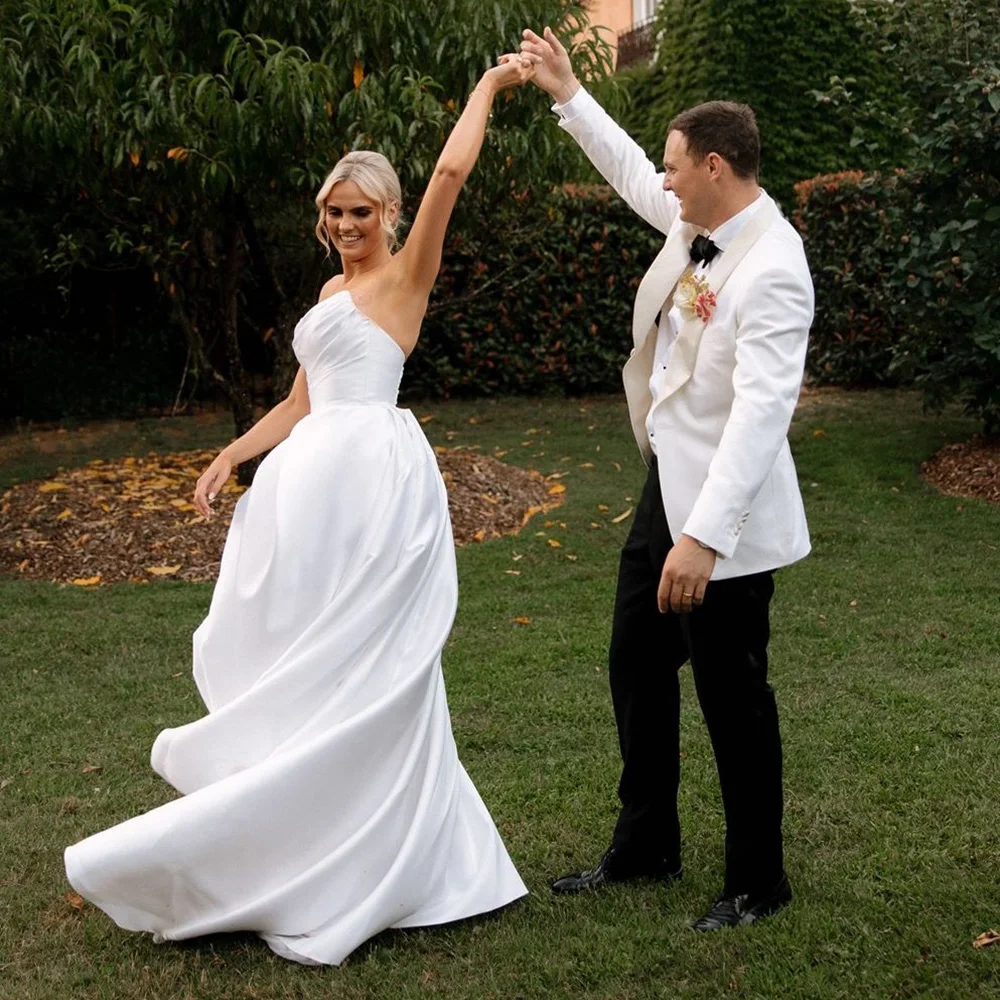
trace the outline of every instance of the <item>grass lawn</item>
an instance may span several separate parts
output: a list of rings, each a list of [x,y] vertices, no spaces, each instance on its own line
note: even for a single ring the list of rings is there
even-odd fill
[[[792,439],[815,545],[811,558],[778,574],[773,614],[772,669],[785,741],[787,862],[797,902],[759,926],[702,937],[687,928],[721,885],[722,818],[713,760],[687,668],[682,675],[684,880],[680,885],[621,888],[581,898],[553,898],[548,879],[596,860],[609,839],[616,811],[617,750],[605,662],[618,551],[631,521],[611,522],[635,503],[644,476],[620,399],[480,402],[415,407],[432,441],[507,450],[506,461],[566,475],[566,505],[513,537],[459,550],[460,611],[444,662],[458,748],[532,894],[499,915],[435,930],[385,933],[338,968],[309,969],[278,960],[251,934],[162,946],[120,930],[95,907],[72,908],[60,860],[64,845],[172,797],[148,766],[148,750],[158,730],[196,718],[201,710],[189,672],[190,635],[207,610],[211,586],[166,582],[95,590],[17,581],[0,581],[0,851],[0,998],[23,1000],[310,1000],[314,998],[567,998],[571,1000],[873,998],[960,1000],[1000,996],[1000,947],[973,950],[972,939],[1000,922],[1000,509],[936,495],[918,478],[919,461],[976,429],[960,416],[926,418],[911,394],[820,394],[799,411]],[[61,448],[40,454],[29,437],[8,442],[0,487],[94,458],[225,442],[226,423],[178,418],[64,435]]]

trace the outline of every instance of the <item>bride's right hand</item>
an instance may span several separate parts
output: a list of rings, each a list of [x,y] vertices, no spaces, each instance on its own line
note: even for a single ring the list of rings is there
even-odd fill
[[[209,505],[215,498],[222,487],[230,477],[232,470],[232,463],[225,453],[220,453],[197,481],[193,502],[198,511],[208,519],[212,513]]]
[[[496,66],[490,68],[483,76],[483,80],[488,82],[496,92],[513,87],[520,86],[534,76],[536,67],[528,55],[517,53],[509,53],[501,56]]]

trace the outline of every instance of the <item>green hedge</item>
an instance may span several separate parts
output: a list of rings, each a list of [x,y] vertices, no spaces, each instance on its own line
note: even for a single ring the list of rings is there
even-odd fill
[[[448,239],[441,275],[432,297],[419,348],[409,361],[403,387],[407,396],[452,396],[565,393],[578,394],[621,389],[621,367],[631,347],[631,314],[636,287],[664,238],[639,219],[605,186],[573,188],[533,207],[527,198],[521,210],[490,231],[453,235]]]
[[[859,170],[815,177],[796,185],[797,210],[793,218],[803,238],[816,292],[815,316],[808,349],[807,370],[815,382],[859,386],[894,385],[899,377],[893,369],[894,351],[902,332],[894,311],[889,306],[892,301],[890,279],[901,239],[907,238],[896,217],[908,194],[896,176],[887,181],[877,175],[866,176]]]
[[[639,67],[617,74],[631,96],[631,107],[623,123],[659,163],[669,121],[679,111],[710,99],[732,100],[750,104],[756,112],[762,136],[762,182],[769,192],[790,208],[794,183],[809,176],[865,165],[863,149],[851,148],[852,125],[831,113],[813,92],[826,89],[832,74],[855,79],[852,88],[859,99],[877,96],[888,107],[896,97],[897,85],[853,19],[849,0],[767,0],[663,0],[656,15],[657,57],[653,68]]]

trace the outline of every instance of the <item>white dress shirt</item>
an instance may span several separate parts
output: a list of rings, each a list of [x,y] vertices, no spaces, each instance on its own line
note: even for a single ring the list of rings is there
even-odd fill
[[[657,455],[657,444],[653,426],[652,414],[662,397],[661,385],[669,363],[671,349],[682,324],[682,317],[679,309],[675,304],[666,314],[661,313],[658,326],[653,368],[649,384],[653,401],[647,418],[646,427],[652,452]],[[754,201],[716,228],[708,237],[720,248],[712,262],[700,261],[693,271],[696,277],[707,273],[762,203],[763,192]]]

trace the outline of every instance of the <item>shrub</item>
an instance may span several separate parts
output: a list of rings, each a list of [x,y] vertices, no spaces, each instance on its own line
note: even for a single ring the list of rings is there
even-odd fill
[[[793,220],[803,237],[816,291],[816,309],[808,350],[807,371],[816,382],[867,387],[897,383],[899,374],[892,370],[893,354],[901,333],[895,313],[888,306],[891,301],[890,279],[897,242],[904,234],[897,232],[902,193],[898,175],[886,180],[876,175],[865,176],[860,170],[819,176],[795,185],[797,207]]]
[[[591,393],[621,389],[621,368],[631,346],[631,314],[635,291],[644,271],[662,245],[663,236],[643,223],[605,186],[566,187],[544,203],[526,198],[491,232],[457,233],[448,240],[440,279],[431,300],[419,347],[408,364],[404,387],[407,396]]]
[[[756,0],[663,0],[658,9],[656,27],[658,50],[654,67],[632,69],[619,74],[633,102],[623,124],[659,163],[669,120],[682,109],[714,98],[749,103],[756,111],[762,137],[762,184],[783,204],[791,206],[793,184],[802,178],[842,169],[852,161],[857,165],[859,150],[850,151],[852,127],[816,103],[812,90],[827,87],[832,73],[850,77],[858,94],[879,98],[886,107],[893,104],[896,83],[875,56],[874,44],[851,18],[848,0],[760,2]]]

